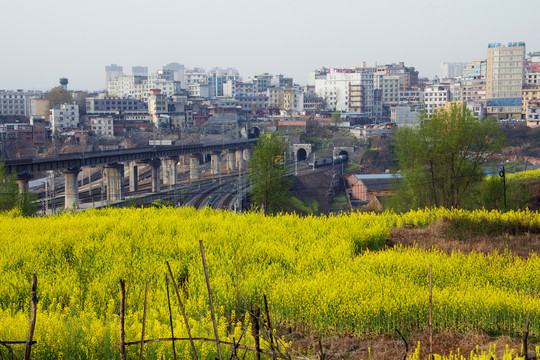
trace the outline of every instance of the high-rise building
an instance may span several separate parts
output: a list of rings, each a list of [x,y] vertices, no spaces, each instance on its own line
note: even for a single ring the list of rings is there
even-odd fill
[[[367,113],[369,118],[373,119],[374,93],[374,68],[360,67],[359,68],[341,69],[323,69],[315,75],[315,93],[324,100],[327,109],[349,112],[360,113]]]
[[[463,71],[465,68],[467,64],[465,63],[458,62],[450,63],[445,62],[440,64],[440,73],[441,79],[446,79],[457,78],[462,77],[463,73]]]
[[[201,87],[208,84],[207,80],[208,76],[205,70],[201,68],[195,68],[193,69],[188,69],[185,73],[185,87],[188,91],[189,95],[195,97],[201,97]]]
[[[181,88],[183,89],[187,89],[187,85],[185,81],[185,66],[181,64],[177,63],[170,63],[164,66],[163,65],[163,70],[172,70],[174,75],[173,81],[179,81],[181,84]]]
[[[60,130],[77,128],[79,125],[79,106],[75,104],[63,104],[50,110],[50,115],[49,119],[53,133],[55,133]]]
[[[450,90],[448,85],[442,85],[438,86],[432,86],[424,88],[424,101],[428,116],[432,114],[440,107],[445,105],[450,99]]]
[[[383,104],[390,103],[396,103],[399,101],[399,97],[400,79],[399,75],[393,74],[376,73],[374,77],[374,88],[381,90],[382,99],[381,100]]]
[[[524,78],[525,50],[525,42],[511,42],[506,46],[496,43],[492,43],[488,44],[486,74],[486,98],[487,114],[500,119],[507,118],[521,117],[522,93]]]
[[[406,67],[402,61],[397,64],[393,64],[379,65],[376,67],[377,73],[380,73],[394,75],[399,75],[399,83],[400,89],[406,89],[416,85],[418,85],[418,71],[416,71],[414,67]]]
[[[237,81],[241,81],[242,79],[236,69],[232,68],[223,69],[219,68],[214,68],[209,71],[207,79],[208,84],[214,89],[215,96],[223,96],[223,86],[228,80]]]
[[[123,74],[123,67],[115,64],[111,64],[111,65],[105,67],[105,71],[106,83],[107,85],[109,81],[114,80],[119,77],[124,75]]]
[[[142,66],[133,66],[132,69],[132,75],[147,76],[148,76],[148,67]]]

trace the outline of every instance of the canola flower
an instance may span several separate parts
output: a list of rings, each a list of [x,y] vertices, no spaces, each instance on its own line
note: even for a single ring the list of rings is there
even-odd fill
[[[423,227],[442,217],[475,223],[540,227],[540,215],[535,212],[500,212],[429,209],[401,214],[355,213],[324,217],[302,217],[284,214],[269,218],[255,212],[239,215],[223,211],[161,208],[157,209],[110,209],[40,218],[22,218],[13,213],[0,216],[0,340],[23,340],[27,336],[30,280],[32,272],[38,275],[38,316],[33,354],[38,359],[69,357],[88,359],[119,358],[118,349],[111,347],[118,343],[119,279],[125,279],[127,296],[126,341],[136,341],[141,336],[145,282],[149,283],[146,339],[169,337],[170,331],[165,283],[166,261],[170,263],[180,290],[193,337],[213,338],[213,330],[198,240],[204,241],[218,323],[220,338],[226,341],[242,338],[242,345],[254,346],[247,311],[252,306],[262,307],[262,295],[268,295],[272,317],[275,323],[305,326],[324,333],[386,334],[399,329],[414,329],[426,325],[428,310],[428,267],[433,264],[434,327],[467,331],[481,328],[487,331],[517,333],[523,328],[525,315],[530,312],[532,337],[540,335],[540,301],[536,295],[540,286],[540,259],[535,254],[524,260],[508,254],[447,254],[437,251],[398,247],[382,250],[390,230],[408,223]],[[158,343],[145,346],[145,358],[172,358],[171,343]],[[172,293],[175,337],[188,337],[175,298]],[[215,343],[197,342],[199,358],[215,358]],[[175,344],[183,359],[192,357],[189,341]],[[138,347],[132,346],[127,351],[134,357],[138,352]],[[221,352],[227,353],[231,349],[224,345]]]
[[[442,356],[438,354],[433,354],[433,358],[436,360],[524,360],[523,349],[518,350],[512,349],[507,345],[504,350],[504,352],[501,357],[497,357],[495,345],[490,345],[489,350],[480,350],[478,346],[468,354],[461,354],[459,348],[455,353],[451,353],[447,356]],[[407,357],[407,360],[420,360],[421,358],[420,353],[421,345],[419,341],[413,354]],[[536,346],[535,349],[536,358],[540,358],[540,347]]]

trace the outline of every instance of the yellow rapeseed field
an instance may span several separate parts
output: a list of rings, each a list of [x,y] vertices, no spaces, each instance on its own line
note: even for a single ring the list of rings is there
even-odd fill
[[[224,211],[163,208],[93,210],[44,218],[22,218],[11,212],[0,216],[0,340],[25,340],[28,326],[30,279],[34,272],[38,278],[38,313],[33,354],[37,359],[60,358],[105,359],[119,358],[118,345],[119,279],[125,279],[127,300],[126,341],[135,341],[141,337],[145,283],[148,282],[148,309],[145,339],[170,337],[169,319],[165,284],[166,260],[171,264],[194,336],[211,338],[213,333],[199,242],[204,242],[221,340],[242,339],[242,344],[253,346],[246,309],[263,306],[262,295],[267,295],[273,321],[282,325],[301,325],[323,333],[382,334],[393,332],[396,327],[403,330],[425,327],[428,317],[428,265],[433,264],[434,327],[459,330],[478,330],[516,334],[523,329],[526,316],[530,312],[531,336],[540,336],[540,259],[534,254],[525,260],[509,254],[453,254],[402,247],[384,248],[390,229],[408,224],[423,226],[442,218],[459,218],[474,223],[540,227],[540,215],[535,212],[499,212],[428,209],[399,215],[362,213],[323,217],[302,217],[284,214],[268,218],[258,213],[236,214]],[[158,343],[145,346],[145,358],[172,358],[171,343]],[[171,293],[176,337],[187,337],[175,295]],[[212,343],[196,342],[200,358],[215,358],[217,349]],[[192,355],[189,342],[176,343],[182,359]],[[138,353],[138,345],[127,349],[133,358]]]

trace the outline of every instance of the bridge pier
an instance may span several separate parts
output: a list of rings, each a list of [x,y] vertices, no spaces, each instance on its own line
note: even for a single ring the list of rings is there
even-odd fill
[[[29,182],[30,176],[26,175],[18,175],[16,179],[16,181],[18,185],[19,194],[23,194],[29,190]]]
[[[65,182],[65,209],[78,209],[80,204],[79,197],[78,179],[78,175],[80,171],[80,167],[72,167],[72,168],[63,169],[63,173]]]
[[[163,173],[163,185],[169,185],[173,186],[177,184],[178,182],[178,176],[177,165],[178,159],[176,158],[167,158],[164,160]]]
[[[152,189],[152,193],[159,193],[160,191],[160,168],[161,162],[159,158],[157,158],[150,161],[149,160],[149,164],[151,168],[151,177]]]
[[[227,153],[227,170],[230,171],[235,169],[235,150],[233,149],[229,149]]]
[[[199,159],[199,158],[198,154],[191,154],[189,158],[190,160],[190,179],[193,180],[199,180],[200,178]]]
[[[214,175],[215,175],[219,174],[221,165],[220,162],[220,152],[219,152],[216,151],[211,153],[211,174]]]
[[[243,157],[246,164],[247,165],[251,159],[251,149],[249,148],[245,148],[243,151]]]
[[[112,201],[125,200],[124,181],[124,164],[113,163],[115,164],[106,164],[104,167],[105,174],[107,179],[107,200]]]
[[[129,165],[129,191],[132,192],[136,192],[138,189],[138,166],[137,162],[130,162]]]
[[[240,170],[244,169],[243,168],[243,150],[241,149],[237,149],[235,154],[236,156],[236,162],[235,166]]]

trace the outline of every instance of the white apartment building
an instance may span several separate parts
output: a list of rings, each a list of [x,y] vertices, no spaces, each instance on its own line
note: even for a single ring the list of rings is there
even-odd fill
[[[390,103],[395,102],[396,104],[399,100],[400,94],[400,77],[397,75],[388,74],[380,73],[375,73],[374,78],[374,89],[381,89],[382,99],[382,103]]]
[[[418,103],[422,101],[423,97],[423,91],[419,89],[405,89],[399,91],[399,102],[402,103]]]
[[[449,85],[450,101],[462,101],[463,95],[463,90],[462,85],[458,82],[454,82]]]
[[[147,78],[146,76],[130,75],[123,75],[115,78],[107,82],[107,91],[109,96],[114,97],[123,97],[142,98],[144,93],[146,92],[147,86],[146,82]]]
[[[466,101],[468,102],[464,102],[464,103],[468,110],[469,110],[476,116],[480,119],[485,119],[486,117],[486,113],[485,104],[484,102],[470,101]]]
[[[69,129],[78,128],[79,124],[79,106],[75,104],[63,104],[50,110],[50,114],[49,119],[53,133],[56,133],[56,131],[61,131],[65,129]]]
[[[106,84],[108,84],[108,82],[124,75],[123,72],[123,67],[115,64],[111,64],[111,65],[105,67],[105,76]]]
[[[170,80],[175,76],[172,70],[158,70],[158,72],[148,76],[128,75],[118,77],[114,80],[109,81],[107,84],[108,95],[114,97],[148,98],[151,89],[158,89],[168,96],[172,96],[180,93],[181,89],[181,85],[179,81]]]
[[[450,100],[450,92],[448,87],[442,86],[434,86],[430,87],[426,87],[424,90],[424,94],[423,97],[428,116],[432,114],[436,111],[438,107],[443,106]]]
[[[527,106],[526,111],[526,123],[528,127],[540,127],[540,101],[533,101]]]
[[[250,78],[248,82],[249,82],[253,83],[255,88],[254,92],[261,93],[266,91],[268,87],[273,86],[272,84],[272,80],[273,76],[269,73],[266,73],[262,74],[256,75]]]
[[[525,85],[540,85],[540,73],[536,72],[532,72],[530,73],[526,73],[525,76]]]
[[[304,94],[301,89],[296,87],[292,88],[291,87],[285,88],[275,88],[271,87],[267,89],[267,96],[268,100],[267,107],[270,108],[275,108],[279,109],[282,115],[297,115],[303,112],[304,110],[303,106],[304,102]]]
[[[254,95],[256,91],[256,85],[252,82],[240,82],[232,80],[228,80],[223,86],[223,97],[234,97],[240,95]]]
[[[412,109],[407,105],[399,105],[391,108],[391,116],[390,118],[392,123],[394,123],[398,126],[415,126],[419,124],[418,116],[418,112]]]
[[[456,62],[452,63],[444,62],[440,64],[440,73],[441,79],[444,79],[459,78],[463,76],[463,71],[466,67],[468,63]]]
[[[357,69],[328,69],[325,73],[319,72],[315,77],[315,93],[325,100],[327,109],[348,112],[358,112],[367,113],[372,117],[374,100],[374,69],[366,68],[359,68]],[[351,94],[351,88],[354,94]]]
[[[188,93],[190,97],[212,98],[216,96],[215,93],[215,88],[212,86],[208,84],[198,83],[193,83],[189,85],[188,86]]]
[[[205,70],[201,68],[190,69],[186,70],[185,75],[185,87],[188,91],[189,95],[195,97],[200,97],[200,89],[199,85],[203,85],[208,84],[208,78],[207,74]]]
[[[243,111],[253,111],[266,109],[267,104],[268,100],[268,96],[264,95],[256,94],[258,95],[239,95],[235,96],[238,105],[241,106]]]
[[[112,137],[114,134],[114,121],[112,115],[107,117],[101,117],[91,118],[90,121],[91,125],[91,129],[96,135],[101,136]]]
[[[43,92],[34,91],[30,91],[26,92],[22,90],[10,91],[0,90],[0,115],[21,116],[30,116],[31,113],[30,108],[31,99],[35,97],[41,97]]]

